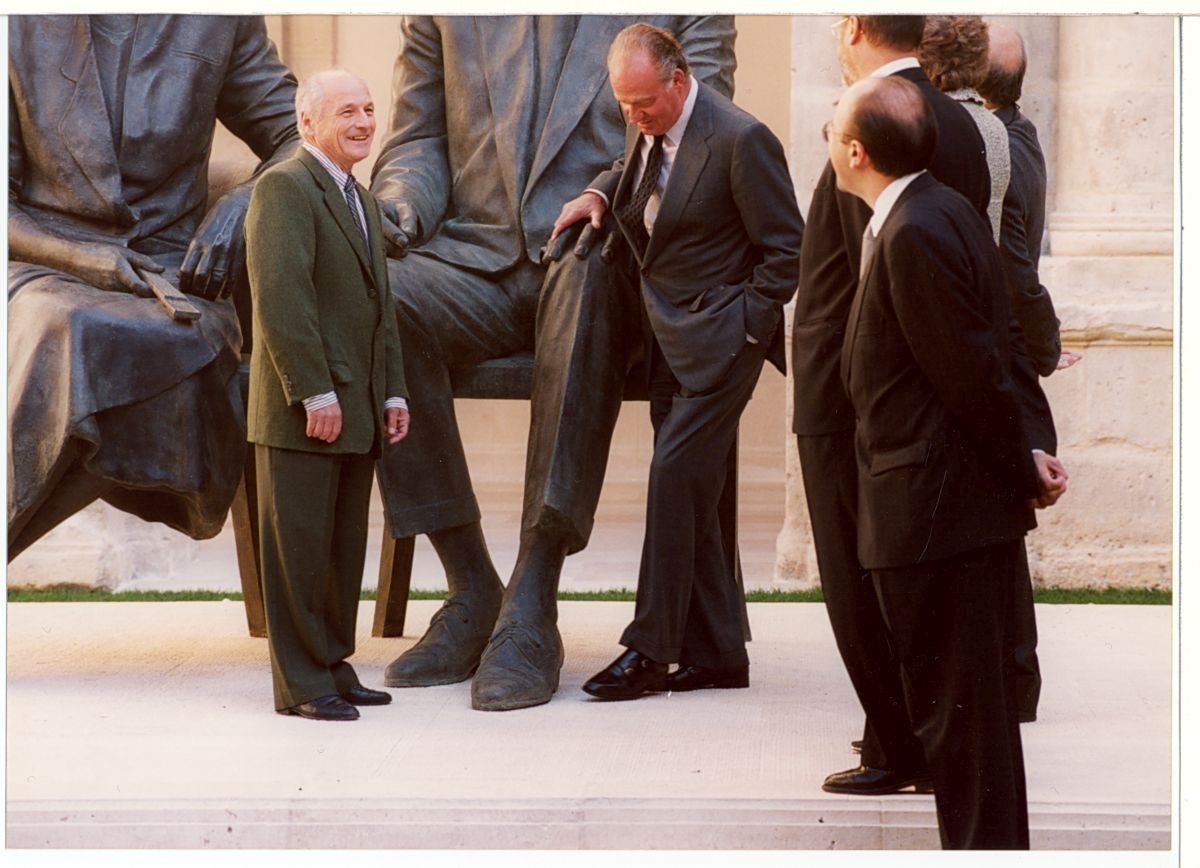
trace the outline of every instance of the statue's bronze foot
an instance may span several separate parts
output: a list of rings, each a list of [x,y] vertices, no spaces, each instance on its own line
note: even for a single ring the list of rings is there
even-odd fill
[[[499,608],[499,595],[486,600],[454,598],[448,599],[432,618],[429,627],[417,644],[403,653],[385,669],[384,684],[389,687],[418,687],[457,683],[468,679],[476,669],[495,623]]]
[[[496,630],[487,646],[472,684],[472,705],[476,710],[493,711],[513,710],[547,703],[557,689],[564,656],[561,637],[554,623],[542,625],[508,623]]]

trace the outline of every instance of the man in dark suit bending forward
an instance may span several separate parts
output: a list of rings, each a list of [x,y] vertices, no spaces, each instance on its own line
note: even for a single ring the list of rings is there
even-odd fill
[[[767,358],[783,370],[782,307],[796,291],[802,223],[781,145],[767,127],[692,76],[678,42],[670,33],[643,23],[622,30],[609,50],[608,65],[613,92],[629,123],[624,157],[594,180],[589,190],[563,207],[554,234],[587,217],[597,229],[610,209],[625,242],[625,267],[637,277],[643,307],[655,449],[650,472],[646,527],[635,616],[620,640],[628,650],[584,686],[585,692],[602,699],[630,699],[659,690],[746,687],[748,674],[738,586],[723,548],[717,510],[739,419]],[[680,663],[678,671],[666,673],[671,662]]]

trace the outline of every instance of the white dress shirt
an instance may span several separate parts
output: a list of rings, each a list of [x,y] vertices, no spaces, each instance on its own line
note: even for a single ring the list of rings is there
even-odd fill
[[[919,60],[914,56],[907,56],[889,62],[877,68],[869,77],[885,77],[906,69],[920,68]]]

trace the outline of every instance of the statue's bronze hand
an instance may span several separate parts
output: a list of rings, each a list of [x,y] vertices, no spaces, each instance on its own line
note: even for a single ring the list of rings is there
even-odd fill
[[[409,205],[402,201],[381,201],[379,204],[384,238],[386,243],[388,256],[395,258],[402,258],[407,255],[408,249],[419,240],[419,221]]]
[[[163,271],[163,267],[147,256],[116,245],[95,242],[78,244],[78,251],[72,258],[72,273],[102,290],[131,293],[149,298],[152,294],[150,286],[137,274],[136,269],[159,273]]]
[[[227,296],[233,289],[237,275],[245,264],[245,246],[243,229],[250,196],[248,189],[239,187],[222,196],[206,216],[192,240],[179,271],[180,291],[210,299]]]

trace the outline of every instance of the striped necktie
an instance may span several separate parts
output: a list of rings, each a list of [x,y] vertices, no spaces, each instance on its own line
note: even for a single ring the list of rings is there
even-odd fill
[[[348,174],[343,189],[345,200],[349,208],[353,223],[362,237],[365,245],[367,240],[365,227],[362,225],[359,212],[355,178],[352,174]]]

